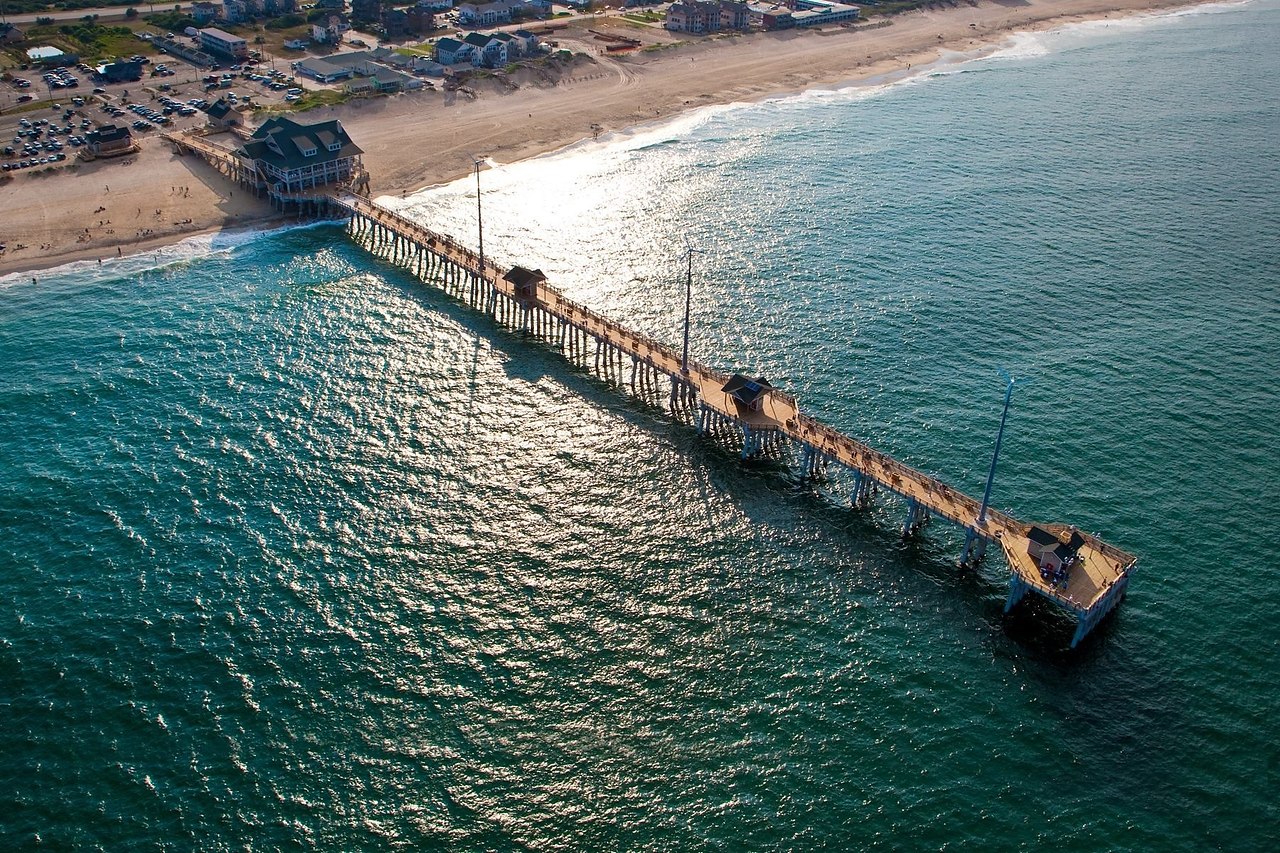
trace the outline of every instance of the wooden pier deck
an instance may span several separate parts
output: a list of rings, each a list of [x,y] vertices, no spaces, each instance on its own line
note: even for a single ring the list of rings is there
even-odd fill
[[[193,153],[210,163],[225,176],[242,184],[255,178],[252,167],[240,158],[235,152],[220,145],[207,138],[207,132],[194,130],[166,131],[161,134],[161,138],[173,144],[179,154]]]
[[[521,287],[505,277],[510,273],[466,247],[360,195],[339,190],[330,197],[333,205],[351,215],[353,233],[392,261],[416,270],[420,278],[438,277],[446,291],[520,329],[557,343],[566,353],[582,355],[582,342],[595,342],[597,371],[605,358],[622,369],[631,361],[631,387],[636,390],[637,376],[669,378],[671,411],[686,402],[700,432],[728,429],[741,434],[743,458],[785,447],[799,457],[803,476],[821,477],[833,466],[853,474],[855,505],[866,505],[876,492],[887,491],[905,500],[909,506],[903,536],[916,534],[931,518],[942,518],[967,531],[962,564],[980,561],[988,543],[999,543],[1010,570],[1008,610],[1030,590],[1071,612],[1078,622],[1073,647],[1121,600],[1137,558],[1067,525],[1032,525],[990,508],[979,522],[981,502],[803,413],[794,397],[777,388],[767,388],[754,406],[746,406],[724,389],[731,376],[692,359],[682,368],[680,354],[672,347],[644,336],[574,301],[541,279]],[[1077,545],[1065,583],[1043,578],[1030,535],[1034,528],[1051,533],[1065,544],[1074,534]]]

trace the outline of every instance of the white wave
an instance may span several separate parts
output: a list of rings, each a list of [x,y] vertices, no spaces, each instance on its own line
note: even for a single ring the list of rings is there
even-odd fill
[[[820,103],[851,103],[879,97],[901,88],[927,84],[933,80],[975,70],[985,63],[1033,60],[1050,54],[1070,44],[1063,35],[1141,28],[1166,19],[1218,13],[1244,8],[1257,0],[1228,0],[1181,8],[1129,14],[1111,18],[1071,23],[1040,32],[1021,31],[1012,33],[1000,41],[969,51],[946,51],[935,61],[835,86],[822,87],[750,101],[694,107],[678,115],[587,138],[554,151],[514,163],[499,163],[487,157],[483,185],[486,199],[530,182],[564,185],[569,180],[610,173],[618,163],[638,151],[657,146],[699,140],[697,136],[724,117],[749,117],[752,112],[773,113]],[[438,211],[463,196],[474,197],[475,177],[469,174],[449,183],[425,187],[405,195],[380,197],[379,202],[410,215]]]
[[[1038,32],[1023,31],[1015,32],[984,58],[992,60],[1011,60],[1030,59],[1048,55],[1064,44],[1067,37],[1108,33],[1122,34],[1129,33],[1172,20],[1240,10],[1252,4],[1256,0],[1227,0],[1223,2],[1205,3],[1177,8],[1121,13],[1116,16],[1069,23]]]
[[[42,270],[10,273],[0,277],[0,290],[46,279],[56,279],[63,282],[88,283],[135,275],[181,263],[185,263],[211,256],[230,253],[241,247],[285,232],[322,226],[325,222],[308,222],[265,229],[251,229],[230,230],[190,236],[174,243],[143,252],[116,257],[105,255],[100,263],[97,259],[79,260]]]

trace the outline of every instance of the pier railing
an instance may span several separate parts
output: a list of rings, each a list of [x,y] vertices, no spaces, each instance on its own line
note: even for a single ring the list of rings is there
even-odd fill
[[[639,367],[670,378],[673,411],[678,394],[697,400],[699,430],[728,425],[741,431],[743,457],[789,445],[803,451],[805,476],[820,476],[832,462],[856,476],[854,504],[865,505],[877,489],[886,489],[909,502],[903,536],[915,534],[934,516],[950,521],[967,532],[961,564],[975,563],[983,557],[987,543],[999,543],[1011,570],[1009,608],[1031,589],[1078,615],[1077,643],[1120,599],[1137,558],[1096,538],[1062,525],[1042,525],[1065,543],[1075,533],[1083,540],[1072,579],[1063,585],[1045,575],[1027,535],[1032,526],[990,507],[983,514],[980,502],[942,481],[897,460],[800,411],[795,397],[778,388],[767,389],[755,406],[744,406],[723,390],[731,376],[691,358],[685,366],[675,348],[636,331],[572,299],[543,280],[519,293],[503,268],[455,240],[351,191],[338,191],[331,196],[331,204],[393,237],[392,258],[411,260],[425,252],[452,266],[473,283],[471,305],[502,311],[525,330],[532,315],[560,325],[562,343],[564,328],[571,328],[608,349],[610,358],[633,360],[632,386]],[[494,309],[494,300],[501,297],[506,308]]]

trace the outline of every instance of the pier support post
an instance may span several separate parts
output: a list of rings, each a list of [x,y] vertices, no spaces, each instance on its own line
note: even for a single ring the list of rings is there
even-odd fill
[[[1090,610],[1077,612],[1077,626],[1070,647],[1074,649],[1115,607],[1123,597],[1128,583],[1128,576],[1125,575],[1118,580],[1096,604]]]
[[[919,503],[915,498],[909,499],[907,517],[902,530],[902,538],[907,538],[916,533],[927,524],[930,518],[928,508]]]
[[[860,471],[855,471],[854,474],[855,479],[854,490],[851,503],[855,508],[864,508],[870,505],[873,498],[874,480],[869,476]]]
[[[963,567],[977,565],[984,558],[988,542],[986,538],[972,528],[966,530],[966,536],[960,559],[958,564]]]
[[[697,422],[697,434],[702,435],[707,433],[709,425],[709,419],[711,412],[705,404],[700,404]]]
[[[1010,574],[1009,587],[1009,591],[1004,610],[1005,614],[1009,612],[1019,603],[1029,588],[1029,586],[1016,572]]]
[[[803,447],[802,459],[801,464],[802,478],[809,479],[814,476],[814,448],[810,445],[806,443]]]

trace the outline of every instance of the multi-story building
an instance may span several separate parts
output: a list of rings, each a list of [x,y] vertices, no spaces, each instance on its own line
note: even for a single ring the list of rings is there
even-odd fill
[[[217,28],[206,28],[198,31],[198,35],[201,47],[204,52],[217,56],[238,60],[245,58],[248,54],[248,46],[245,39]]]
[[[456,7],[459,23],[472,26],[491,26],[496,24],[510,22],[512,18],[512,11],[523,4],[519,0],[491,0],[491,2],[480,3],[470,2],[460,4]]]
[[[268,120],[255,131],[239,152],[242,157],[252,162],[255,169],[275,192],[297,192],[329,184],[346,182],[354,176],[359,168],[362,151],[351,139],[337,119],[306,126],[286,117],[275,117]]]
[[[665,27],[671,31],[704,34],[728,30],[739,30],[748,28],[750,24],[750,10],[745,2],[733,2],[733,0],[681,0],[669,6]]]

